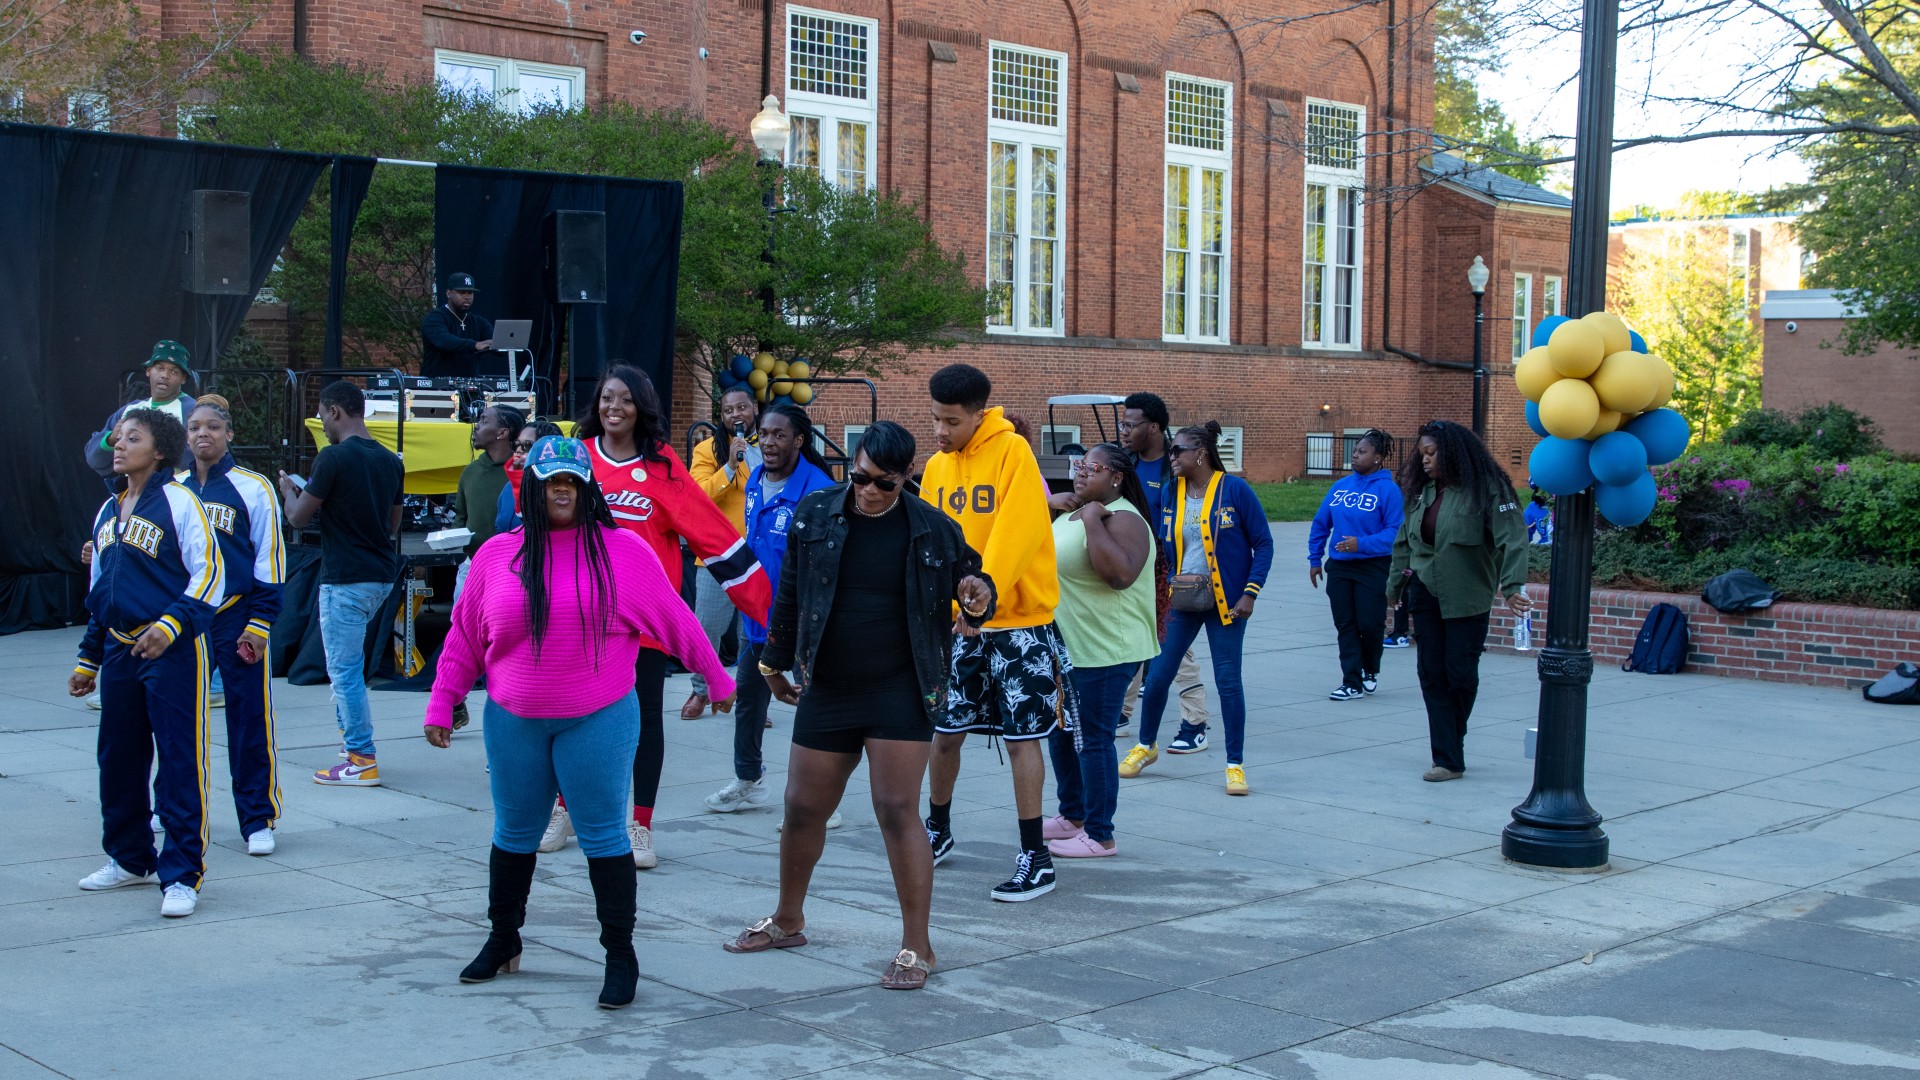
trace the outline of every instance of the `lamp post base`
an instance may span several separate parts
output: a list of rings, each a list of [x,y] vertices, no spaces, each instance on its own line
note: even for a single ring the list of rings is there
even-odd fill
[[[1595,872],[1608,869],[1610,840],[1597,824],[1585,828],[1573,829],[1558,826],[1524,823],[1520,820],[1521,810],[1515,809],[1515,819],[1503,831],[1501,846],[1503,856],[1510,861],[1538,868]]]

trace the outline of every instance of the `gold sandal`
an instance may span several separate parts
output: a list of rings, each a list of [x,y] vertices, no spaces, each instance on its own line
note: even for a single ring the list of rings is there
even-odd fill
[[[917,990],[923,988],[933,969],[932,962],[921,959],[913,950],[901,949],[888,965],[880,982],[882,988],[893,990]]]
[[[778,949],[794,948],[806,945],[808,940],[803,933],[790,933],[773,922],[769,916],[744,929],[733,941],[724,943],[722,948],[731,953],[742,954]],[[756,934],[762,935],[762,940],[756,941],[751,938]]]

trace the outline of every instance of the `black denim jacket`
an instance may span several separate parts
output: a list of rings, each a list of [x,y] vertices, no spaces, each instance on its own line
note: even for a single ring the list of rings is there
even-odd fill
[[[937,723],[944,717],[951,663],[953,602],[959,581],[974,575],[986,582],[992,597],[984,614],[966,621],[978,627],[994,614],[998,591],[983,570],[981,557],[967,543],[958,524],[914,494],[903,492],[901,500],[909,521],[908,563],[906,576],[908,631],[923,706],[929,719]],[[845,548],[848,487],[843,484],[807,495],[800,503],[789,529],[787,549],[760,662],[772,669],[797,671],[803,686],[809,680],[841,575],[841,556]]]

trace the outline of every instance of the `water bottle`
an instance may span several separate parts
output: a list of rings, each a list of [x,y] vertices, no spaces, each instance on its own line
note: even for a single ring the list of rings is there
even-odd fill
[[[1532,651],[1532,615],[1530,611],[1517,617],[1514,624],[1513,633],[1513,647],[1515,651],[1522,652]]]

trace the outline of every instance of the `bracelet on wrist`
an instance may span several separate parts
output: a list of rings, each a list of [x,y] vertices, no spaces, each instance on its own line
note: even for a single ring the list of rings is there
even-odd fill
[[[763,662],[758,662],[757,665],[759,672],[762,676],[771,676],[783,673],[779,670],[771,667]]]

